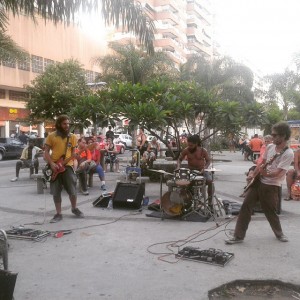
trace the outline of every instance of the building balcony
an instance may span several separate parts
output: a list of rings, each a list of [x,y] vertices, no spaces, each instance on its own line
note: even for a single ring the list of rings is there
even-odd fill
[[[206,12],[197,5],[194,3],[188,3],[187,6],[187,13],[190,14],[196,14],[201,20],[201,21],[205,22],[206,25],[211,25],[211,22]]]
[[[168,54],[168,55],[174,62],[177,67],[182,64],[186,62],[186,58],[184,57],[183,57],[174,51],[170,51],[163,49],[164,52]]]
[[[173,39],[169,38],[160,38],[162,39],[157,38],[154,42],[154,44],[155,48],[159,48],[171,51],[175,51],[180,54],[180,55],[185,56],[184,45],[180,43]]]
[[[205,57],[211,57],[212,53],[211,53],[210,49],[209,49],[203,44],[195,39],[189,39],[187,45],[189,49],[198,53],[200,53]]]
[[[178,25],[179,23],[179,18],[173,13],[169,11],[160,11],[162,12],[157,12],[156,15],[156,20],[170,20],[172,26],[173,25]]]
[[[168,5],[173,7],[173,10],[171,11],[178,11],[178,3],[174,0],[158,0],[154,1],[155,8],[156,7],[166,6]]]
[[[180,34],[178,30],[172,26],[170,26],[166,28],[157,28],[157,32],[162,35],[166,37],[173,38],[179,38],[180,36]]]

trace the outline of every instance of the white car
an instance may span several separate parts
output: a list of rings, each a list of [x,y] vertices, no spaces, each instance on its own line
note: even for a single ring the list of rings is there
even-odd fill
[[[123,145],[127,148],[132,148],[132,137],[130,135],[126,134],[114,134],[114,143],[120,143],[125,144]]]

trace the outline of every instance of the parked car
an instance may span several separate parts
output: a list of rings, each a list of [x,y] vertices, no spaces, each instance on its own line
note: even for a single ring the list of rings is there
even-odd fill
[[[118,144],[121,143],[127,148],[132,148],[132,137],[130,135],[126,134],[114,134],[114,143]]]
[[[20,140],[16,138],[0,138],[0,161],[5,158],[19,158],[21,155],[23,150],[26,146]]]
[[[105,149],[106,141],[106,137],[102,135],[98,135],[100,136],[97,136],[97,140],[100,146],[100,149],[103,150]],[[119,142],[120,143],[116,143],[114,139],[114,142],[116,146],[116,148],[119,154],[123,154],[125,152],[125,148],[124,144]]]

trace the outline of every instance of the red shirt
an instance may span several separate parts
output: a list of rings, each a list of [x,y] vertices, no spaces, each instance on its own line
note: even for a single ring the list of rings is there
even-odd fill
[[[80,158],[86,158],[86,160],[91,160],[92,158],[92,156],[90,150],[86,149],[82,151],[83,150],[79,150],[78,148],[76,148],[75,153],[81,153],[79,154]]]

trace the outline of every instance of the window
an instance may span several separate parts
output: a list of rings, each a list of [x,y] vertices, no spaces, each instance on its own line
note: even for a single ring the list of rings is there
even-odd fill
[[[9,59],[3,60],[2,61],[2,65],[6,67],[15,68],[16,66],[16,61],[13,59],[7,58]]]
[[[27,57],[24,61],[18,62],[18,69],[28,71],[30,71],[30,59],[28,58]]]
[[[26,101],[29,97],[28,93],[24,92],[16,91],[9,90],[9,100],[20,101]]]
[[[44,58],[44,70],[45,70],[47,66],[55,63],[55,61],[50,59]]]
[[[32,55],[31,57],[32,67],[32,72],[38,73],[42,73],[43,71],[43,57],[39,57],[39,56]]]
[[[0,99],[5,99],[5,90],[4,89],[0,89]]]

